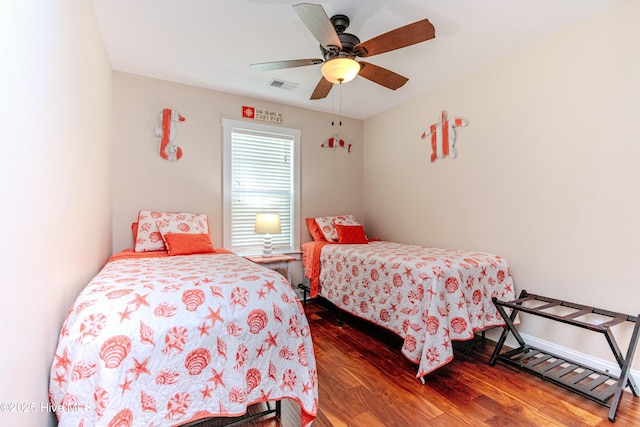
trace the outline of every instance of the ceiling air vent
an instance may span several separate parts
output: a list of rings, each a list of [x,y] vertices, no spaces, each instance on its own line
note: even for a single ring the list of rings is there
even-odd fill
[[[269,86],[280,88],[288,90],[294,90],[297,88],[298,84],[277,79],[273,79],[269,82]]]

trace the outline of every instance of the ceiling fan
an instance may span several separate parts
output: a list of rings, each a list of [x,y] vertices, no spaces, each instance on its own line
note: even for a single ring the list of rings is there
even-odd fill
[[[365,58],[416,44],[430,39],[435,38],[435,27],[426,19],[421,20],[380,35],[361,43],[358,37],[345,31],[351,22],[346,15],[339,14],[329,18],[320,4],[301,3],[292,6],[303,22],[318,41],[323,58],[317,58],[277,61],[253,64],[249,65],[252,70],[270,70],[322,64],[321,71],[323,75],[311,96],[312,100],[325,98],[329,94],[334,83],[346,83],[359,75],[373,82],[393,90],[400,88],[407,82],[408,78],[382,67],[363,61],[355,61],[355,58]]]

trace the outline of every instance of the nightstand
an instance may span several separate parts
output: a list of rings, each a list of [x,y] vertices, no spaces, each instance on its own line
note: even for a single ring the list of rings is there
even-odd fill
[[[291,286],[291,275],[289,266],[290,262],[297,259],[289,255],[277,254],[267,257],[261,255],[257,255],[245,256],[245,258],[253,262],[261,265],[267,268],[274,270],[286,270],[286,278]]]

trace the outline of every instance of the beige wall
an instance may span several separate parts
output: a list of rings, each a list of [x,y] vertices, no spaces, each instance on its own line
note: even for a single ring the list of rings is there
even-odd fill
[[[0,343],[0,403],[33,403],[33,412],[0,412],[0,426],[29,427],[53,425],[53,414],[47,411],[49,373],[62,320],[79,291],[102,266],[111,253],[111,204],[112,74],[90,1],[51,1],[27,2],[13,1],[0,15],[0,55],[2,66],[0,85],[0,127],[3,141],[0,159],[0,198],[4,206],[0,211],[0,233],[3,242],[0,257]]]
[[[387,239],[443,247],[485,251],[500,254],[510,263],[518,292],[523,290],[636,315],[640,312],[640,285],[636,271],[640,254],[640,182],[638,124],[640,116],[640,56],[634,52],[640,44],[640,30],[635,19],[640,15],[640,2],[627,2],[611,12],[562,33],[365,122],[364,212],[369,234]],[[432,123],[437,121],[442,110],[469,121],[469,126],[457,128],[458,158],[429,161],[430,143],[419,136]],[[602,356],[610,354],[602,335],[591,339],[572,335],[576,330],[537,319],[523,319],[522,331],[578,350]]]
[[[362,204],[362,121],[344,118],[340,136],[353,146],[351,154],[341,149],[334,150],[319,147],[325,140],[334,134],[337,127],[331,127],[332,116],[298,108],[130,74],[114,72],[115,131],[114,140],[113,186],[113,247],[115,251],[133,247],[130,227],[140,209],[175,211],[203,212],[208,215],[214,245],[222,246],[222,118],[241,119],[242,106],[247,105],[284,113],[284,125],[301,129],[301,181],[302,241],[310,240],[303,217],[347,213],[363,217]],[[177,125],[174,143],[183,149],[183,158],[173,162],[162,159],[157,152],[158,139],[153,132],[158,125],[158,113],[164,108],[173,108],[187,119]],[[302,280],[299,273],[294,273],[294,281]]]

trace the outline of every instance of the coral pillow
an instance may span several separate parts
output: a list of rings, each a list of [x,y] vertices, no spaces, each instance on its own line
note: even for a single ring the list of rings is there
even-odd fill
[[[310,234],[312,237],[314,241],[326,241],[326,239],[320,228],[320,227],[316,221],[315,218],[306,218],[305,221]]]
[[[202,254],[215,252],[215,248],[214,248],[209,235],[204,233],[198,234],[174,233],[169,232],[163,235],[170,256],[181,255]]]
[[[338,235],[338,243],[345,244],[367,244],[368,242],[364,229],[362,225],[350,225],[334,224]]]
[[[133,222],[131,226],[133,241],[135,245],[135,243],[137,239],[138,229],[138,224],[137,222]]]
[[[138,217],[138,223],[136,239],[134,243],[134,252],[141,252],[167,250],[161,233],[157,225],[158,220],[168,225],[171,220],[181,224],[180,228],[176,225],[177,228],[167,230],[167,232],[181,232],[187,226],[190,233],[209,233],[207,214],[161,212],[145,210],[140,210]]]

